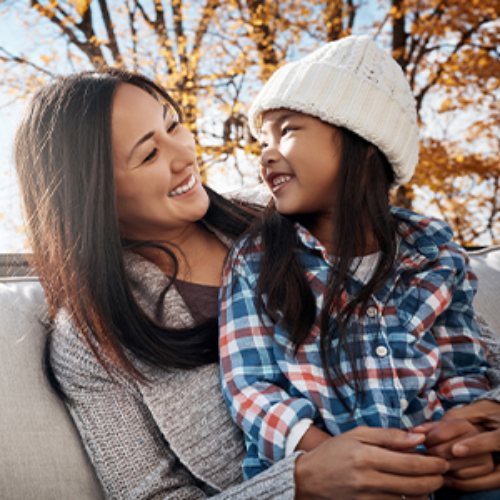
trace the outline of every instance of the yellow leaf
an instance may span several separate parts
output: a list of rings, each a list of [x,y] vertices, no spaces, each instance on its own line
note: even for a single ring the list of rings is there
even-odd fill
[[[73,4],[77,11],[79,15],[83,16],[86,12],[90,6],[90,1],[92,0],[70,0],[70,3]]]

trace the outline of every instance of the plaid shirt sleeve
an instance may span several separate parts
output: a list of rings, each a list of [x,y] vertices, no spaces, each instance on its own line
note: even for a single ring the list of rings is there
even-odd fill
[[[467,255],[460,250],[450,247],[441,259],[452,259],[455,265],[454,283],[449,287],[450,299],[449,305],[435,320],[432,330],[440,349],[442,357],[442,372],[438,387],[437,394],[445,411],[454,406],[468,403],[489,389],[489,384],[485,375],[489,365],[487,361],[487,348],[481,337],[472,305],[473,299],[477,289],[477,278],[471,269]]]
[[[255,452],[251,458],[254,462],[258,461],[266,467],[284,458],[286,439],[291,429],[296,423],[305,418],[314,419],[317,415],[317,410],[311,402],[304,398],[291,397],[287,391],[288,383],[280,370],[272,335],[273,325],[269,318],[263,313],[260,318],[255,307],[256,300],[254,290],[256,275],[248,266],[243,257],[233,253],[233,257],[229,259],[224,270],[220,304],[220,351],[222,374],[222,389],[232,416],[244,432],[249,452]]]

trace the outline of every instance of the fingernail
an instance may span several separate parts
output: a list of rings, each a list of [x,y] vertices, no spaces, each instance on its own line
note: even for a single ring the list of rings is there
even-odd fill
[[[422,441],[422,438],[426,436],[425,435],[417,432],[412,432],[408,433],[408,436],[411,441],[418,442]]]
[[[452,448],[452,453],[456,456],[464,456],[466,455],[468,451],[468,447],[466,445],[458,443],[459,444],[455,444]]]

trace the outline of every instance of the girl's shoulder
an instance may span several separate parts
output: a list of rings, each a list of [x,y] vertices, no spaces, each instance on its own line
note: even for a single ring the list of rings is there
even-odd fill
[[[440,246],[452,241],[453,233],[449,225],[442,220],[398,207],[392,206],[391,211],[398,224],[399,233],[403,239],[417,246],[422,247],[430,246],[431,247]]]
[[[391,211],[397,222],[400,239],[400,255],[420,263],[431,262],[435,263],[434,267],[447,268],[456,272],[470,267],[468,255],[460,245],[453,241],[453,232],[449,225],[442,220],[397,207],[391,207]]]

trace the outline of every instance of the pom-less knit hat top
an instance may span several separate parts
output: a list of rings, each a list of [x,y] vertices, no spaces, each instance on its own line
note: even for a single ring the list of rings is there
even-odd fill
[[[393,167],[397,184],[404,184],[411,179],[418,161],[419,137],[415,102],[403,71],[392,57],[384,52],[367,36],[350,36],[323,46],[299,61],[286,64],[276,71],[258,94],[250,109],[249,123],[252,134],[257,137],[262,124],[262,116],[265,111],[283,108],[314,116],[325,122],[351,130],[378,147],[386,156]]]

